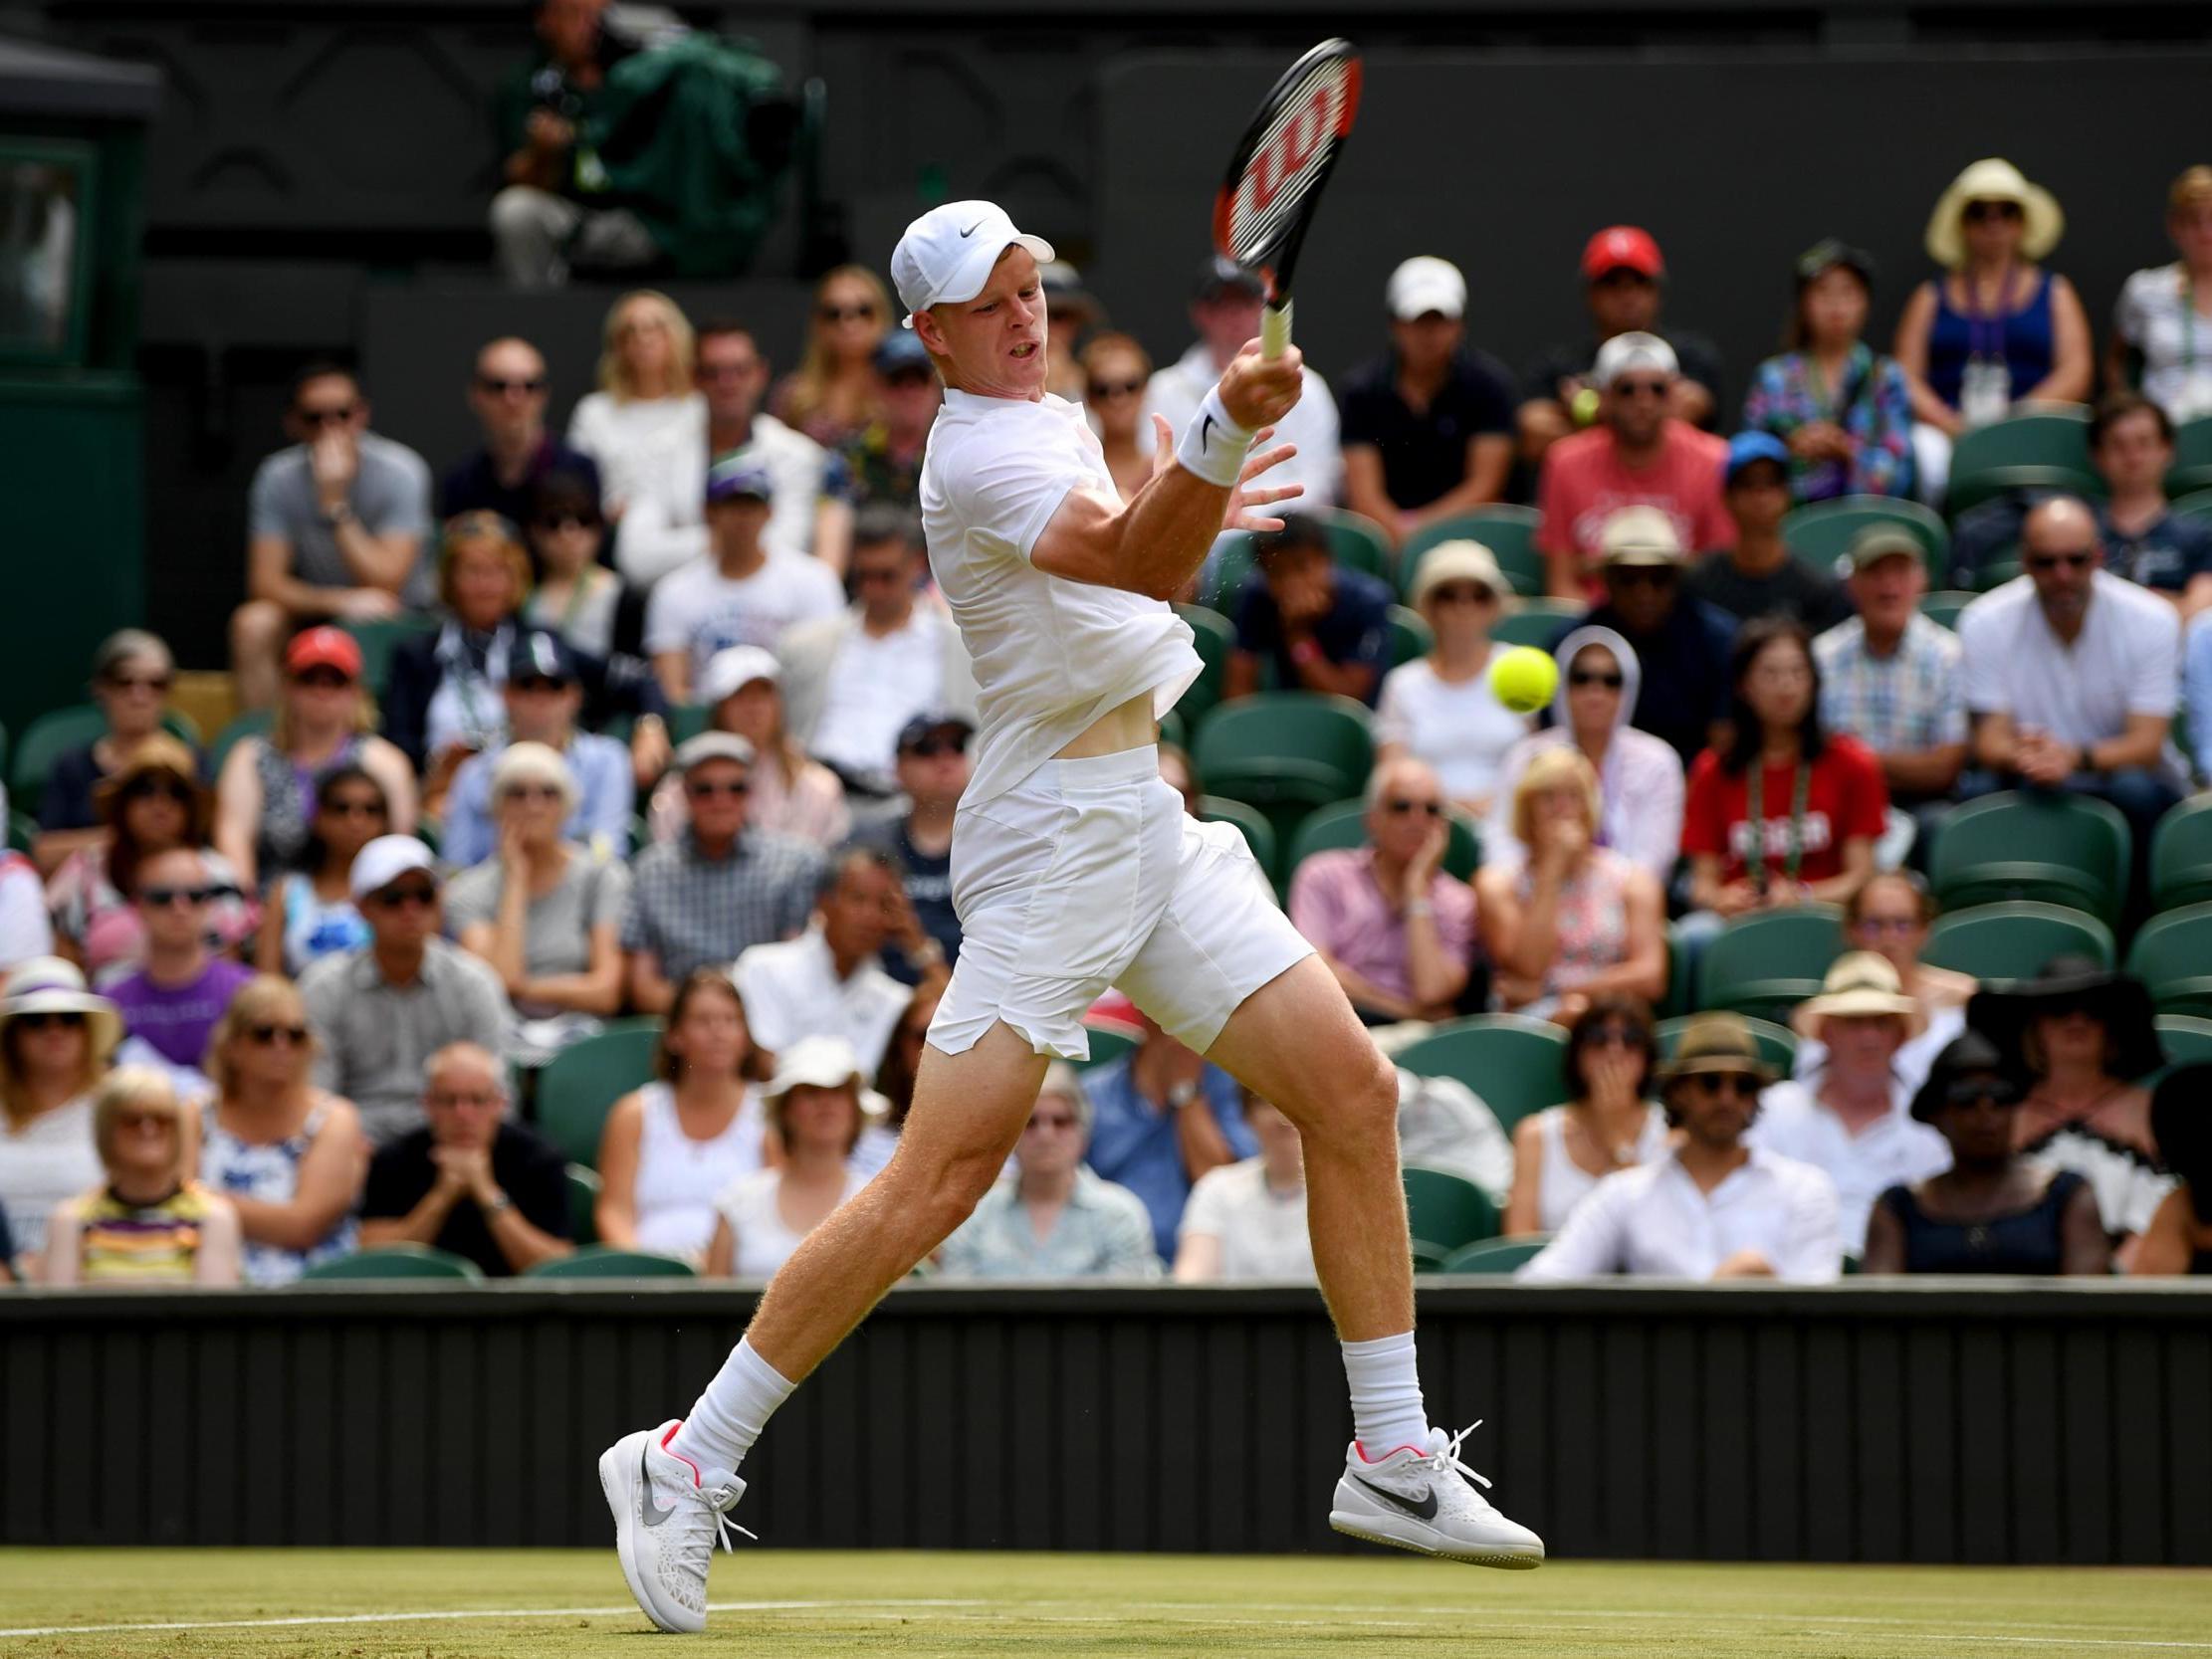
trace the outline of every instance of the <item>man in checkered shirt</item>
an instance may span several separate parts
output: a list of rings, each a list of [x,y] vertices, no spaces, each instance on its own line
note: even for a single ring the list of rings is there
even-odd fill
[[[697,966],[730,964],[749,946],[792,937],[807,924],[822,866],[822,854],[807,841],[745,828],[753,749],[734,732],[709,731],[687,740],[676,753],[691,823],[675,840],[654,845],[638,856],[619,940],[629,956],[630,999],[642,1013],[666,1013],[676,986]]]
[[[1967,756],[1968,728],[1962,650],[1958,637],[1920,614],[1917,606],[1927,587],[1922,548],[1915,535],[1894,525],[1875,525],[1862,532],[1847,548],[1848,588],[1859,615],[1820,635],[1813,647],[1821,678],[1820,719],[1828,730],[1853,734],[1877,753],[1893,803],[1911,812],[1940,807],[1951,798]]]

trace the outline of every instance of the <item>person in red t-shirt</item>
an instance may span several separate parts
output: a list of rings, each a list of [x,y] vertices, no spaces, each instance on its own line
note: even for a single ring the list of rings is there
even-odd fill
[[[1536,540],[1547,559],[1547,592],[1554,597],[1598,602],[1603,593],[1598,577],[1600,537],[1606,519],[1626,506],[1649,505],[1667,514],[1684,548],[1695,554],[1733,547],[1736,531],[1721,495],[1727,445],[1668,414],[1668,401],[1678,373],[1676,354],[1666,341],[1647,332],[1614,335],[1600,350],[1592,377],[1604,392],[1598,426],[1552,445],[1545,458],[1538,499],[1544,517]]]
[[[1846,903],[1874,872],[1875,845],[1884,828],[1888,796],[1878,758],[1855,737],[1825,734],[1818,718],[1818,675],[1806,631],[1792,620],[1770,617],[1751,623],[1739,633],[1731,657],[1733,741],[1725,752],[1708,746],[1693,763],[1687,785],[1682,846],[1692,863],[1690,902],[1724,919],[1812,902]]]

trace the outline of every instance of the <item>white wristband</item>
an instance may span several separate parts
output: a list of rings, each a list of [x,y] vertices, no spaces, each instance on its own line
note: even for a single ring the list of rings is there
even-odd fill
[[[1231,422],[1217,386],[1209,391],[1178,445],[1177,462],[1188,472],[1210,484],[1226,489],[1235,487],[1254,433]]]

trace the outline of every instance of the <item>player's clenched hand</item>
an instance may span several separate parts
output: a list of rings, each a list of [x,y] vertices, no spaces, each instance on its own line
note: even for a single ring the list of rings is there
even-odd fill
[[[1279,422],[1297,402],[1302,388],[1302,355],[1295,346],[1286,347],[1282,355],[1271,359],[1260,356],[1258,339],[1248,340],[1221,375],[1218,388],[1222,403],[1233,422],[1247,430]]]

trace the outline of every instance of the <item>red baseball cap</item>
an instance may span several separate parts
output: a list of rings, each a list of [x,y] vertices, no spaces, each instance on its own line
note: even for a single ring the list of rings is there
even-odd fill
[[[1585,280],[1593,282],[1616,269],[1629,269],[1649,279],[1658,280],[1664,276],[1664,264],[1658,245],[1648,232],[1635,226],[1610,226],[1595,234],[1586,246],[1581,259],[1581,268]]]
[[[297,635],[288,647],[285,660],[288,673],[297,675],[316,667],[329,667],[340,671],[349,679],[359,679],[362,669],[362,660],[358,644],[349,634],[334,626],[324,625],[308,629]]]

